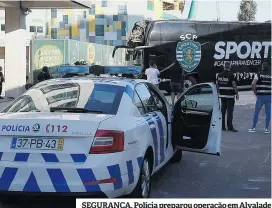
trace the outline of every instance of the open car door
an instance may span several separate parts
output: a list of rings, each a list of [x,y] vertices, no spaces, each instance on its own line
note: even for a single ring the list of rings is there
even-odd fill
[[[172,134],[173,144],[180,149],[187,151],[210,154],[216,155],[220,156],[221,137],[222,131],[222,117],[218,95],[216,85],[212,83],[203,83],[201,84],[195,85],[190,88],[185,92],[183,93],[174,106],[173,113],[173,117]]]

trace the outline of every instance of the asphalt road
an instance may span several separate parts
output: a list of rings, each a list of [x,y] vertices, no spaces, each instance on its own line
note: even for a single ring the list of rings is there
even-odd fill
[[[257,127],[258,133],[247,133],[248,129],[251,127],[255,98],[251,92],[241,93],[240,100],[235,104],[234,125],[240,131],[237,133],[227,132],[223,132],[222,139],[222,156],[213,156],[196,153],[184,152],[183,159],[180,163],[172,164],[170,163],[155,175],[152,180],[152,198],[264,198],[271,197],[271,135],[264,135],[264,121],[265,119],[264,110],[260,113],[259,122]],[[53,202],[49,205],[43,201],[35,206],[44,207],[59,207]],[[10,208],[10,205],[2,205],[1,207]],[[0,108],[7,104],[0,103]],[[72,201],[71,207],[75,207]],[[23,207],[21,205],[13,207]]]

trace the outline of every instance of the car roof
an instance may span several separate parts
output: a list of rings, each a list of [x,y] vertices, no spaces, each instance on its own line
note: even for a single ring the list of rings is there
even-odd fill
[[[135,79],[116,77],[74,77],[70,78],[64,78],[52,79],[44,81],[34,86],[37,88],[41,87],[47,84],[51,85],[58,84],[63,83],[61,84],[68,83],[85,83],[104,84],[113,84],[113,83],[120,86],[135,85],[138,83],[143,82],[147,82],[147,80],[141,79]]]

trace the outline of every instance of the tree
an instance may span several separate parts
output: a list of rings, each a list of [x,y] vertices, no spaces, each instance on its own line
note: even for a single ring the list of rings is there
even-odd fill
[[[255,17],[257,10],[257,3],[253,0],[242,0],[240,5],[240,9],[238,13],[238,20],[241,21],[255,21]]]

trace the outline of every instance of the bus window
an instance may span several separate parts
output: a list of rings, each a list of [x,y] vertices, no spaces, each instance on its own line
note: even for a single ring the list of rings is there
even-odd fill
[[[141,65],[142,57],[142,51],[137,51],[136,57],[134,57],[133,52],[134,51],[128,51],[127,49],[125,56],[125,61],[128,62],[129,65],[134,65],[139,66]]]

